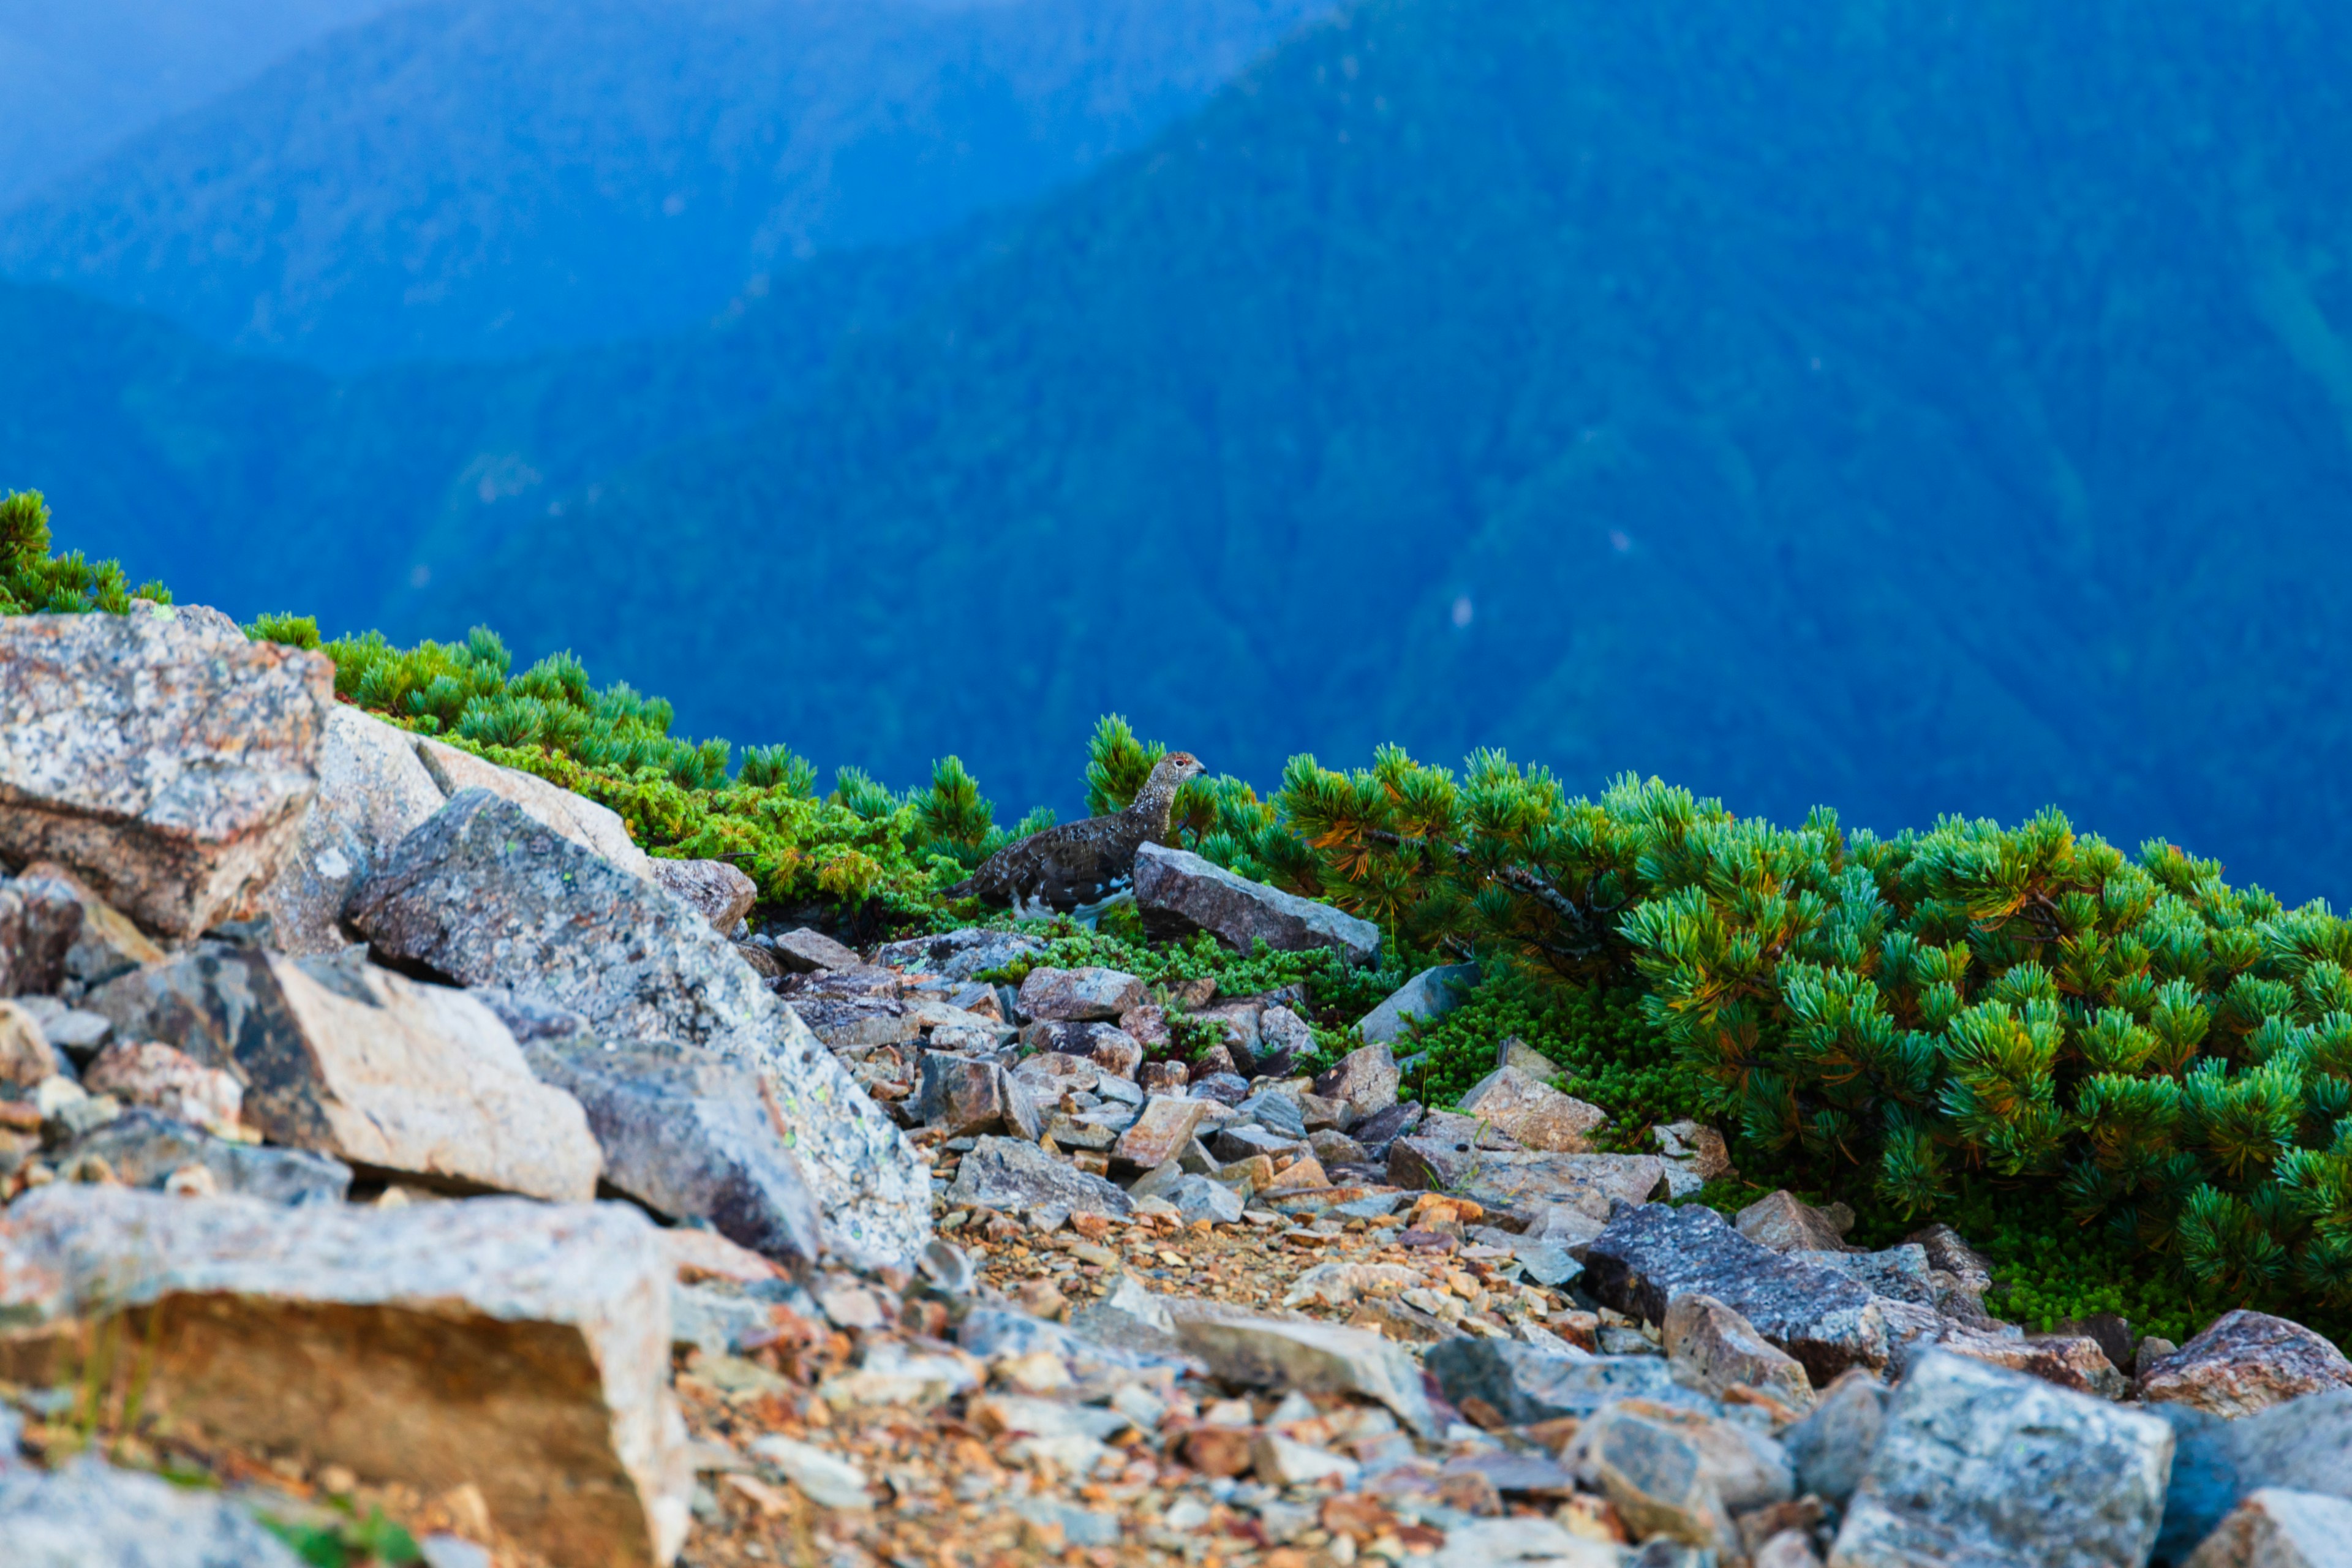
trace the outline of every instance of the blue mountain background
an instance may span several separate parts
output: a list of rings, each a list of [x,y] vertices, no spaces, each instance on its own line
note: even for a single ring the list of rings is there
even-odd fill
[[[1003,806],[1076,804],[1084,735],[1103,710],[1266,785],[1294,751],[1356,763],[1388,739],[1437,760],[1498,744],[1586,791],[1631,768],[1788,820],[1818,803],[1877,829],[2055,805],[2125,846],[2161,835],[2293,900],[2340,893],[2352,870],[2344,586],[2352,559],[2352,18],[2314,0],[1364,0],[1341,9],[1225,0],[1015,0],[990,6],[477,2],[392,7],[321,32],[238,86],[124,137],[0,215],[0,347],[25,394],[0,405],[0,482],[47,490],[63,538],[241,615],[289,607],[407,637],[494,624],[526,658],[562,647],[676,702],[683,729],[797,747],[908,784],[955,751]]]

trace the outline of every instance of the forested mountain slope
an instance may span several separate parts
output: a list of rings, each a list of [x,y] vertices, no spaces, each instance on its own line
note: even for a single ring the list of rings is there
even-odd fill
[[[679,697],[690,725],[856,758],[902,778],[957,750],[1003,799],[1050,796],[1054,765],[1104,709],[1261,780],[1295,748],[1354,758],[1390,736],[1442,758],[1485,742],[1553,763],[1580,787],[1625,766],[1706,783],[1739,808],[1790,816],[1820,799],[1879,826],[2060,804],[2117,837],[2168,833],[2296,896],[2352,871],[2352,829],[2329,803],[2352,761],[2336,586],[2352,561],[2352,353],[2344,349],[2351,18],[2309,0],[1967,7],[1738,0],[1376,0],[1298,42],[1193,121],[1041,211],[1006,252],[909,330],[862,348],[808,407],[666,455],[548,510],[467,580],[436,578],[434,623],[491,614],[525,647],[569,646]]]
[[[1326,0],[1016,0],[956,6],[904,0],[423,0],[327,37],[235,92],[153,129],[0,221],[0,266],[17,279],[56,282],[157,312],[214,342],[349,370],[404,359],[509,355],[689,328],[815,253],[933,235],[986,206],[1030,198],[1188,111]]]

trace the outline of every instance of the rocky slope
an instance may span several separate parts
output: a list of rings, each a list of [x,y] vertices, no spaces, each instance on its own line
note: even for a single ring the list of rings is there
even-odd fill
[[[2340,1563],[2352,1516],[2352,1362],[2307,1328],[2239,1310],[2176,1347],[2100,1319],[2035,1335],[1987,1313],[1988,1268],[1946,1226],[1873,1252],[1844,1241],[1854,1216],[1777,1193],[1731,1215],[1686,1200],[1727,1166],[1724,1140],[1693,1123],[1659,1129],[1654,1153],[1597,1151],[1608,1113],[1552,1088],[1553,1066],[1511,1040],[1455,1113],[1401,1101],[1393,1044],[1450,994],[1424,974],[1363,1020],[1363,1046],[1311,1077],[1302,998],[1054,966],[1019,929],[923,932],[861,952],[813,930],[751,929],[750,881],[725,863],[649,860],[603,806],[334,703],[323,659],[245,637],[213,612],[142,606],[137,615],[0,620],[0,1541],[40,1562],[559,1563],[1108,1563],[1721,1565]],[[1171,854],[1138,882],[1152,929],[1376,956],[1376,928]]]

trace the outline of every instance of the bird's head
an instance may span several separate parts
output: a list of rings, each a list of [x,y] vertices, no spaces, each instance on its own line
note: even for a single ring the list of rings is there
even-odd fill
[[[1161,756],[1129,808],[1129,813],[1151,821],[1160,831],[1165,832],[1175,796],[1183,784],[1205,773],[1204,765],[1191,752],[1176,752]]]

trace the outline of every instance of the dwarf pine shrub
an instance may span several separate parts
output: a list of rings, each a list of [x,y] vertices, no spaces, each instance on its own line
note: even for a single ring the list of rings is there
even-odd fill
[[[170,592],[155,582],[131,588],[117,561],[89,562],[79,552],[52,556],[48,508],[38,491],[13,491],[0,498],[0,615],[103,613],[128,614],[134,599],[166,605],[172,603]]]

